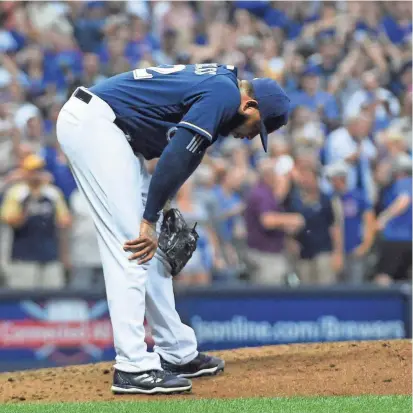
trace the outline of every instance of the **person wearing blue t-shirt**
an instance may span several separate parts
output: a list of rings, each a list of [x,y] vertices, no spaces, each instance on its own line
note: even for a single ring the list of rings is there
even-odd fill
[[[382,238],[381,249],[375,280],[379,285],[388,285],[397,280],[404,280],[408,278],[408,273],[412,264],[412,161],[410,155],[402,154],[395,159],[392,170],[393,174],[393,181],[383,193],[381,203],[383,209],[378,216],[377,223],[378,230],[381,231]]]
[[[320,79],[321,71],[319,67],[315,66],[307,66],[301,74],[301,90],[291,94],[291,108],[293,109],[298,105],[307,107],[315,112],[319,112],[322,119],[330,129],[334,129],[338,124],[340,115],[337,103],[333,96],[320,88]]]
[[[265,151],[268,143],[268,134],[286,124],[289,111],[289,99],[280,86],[272,79],[238,80],[235,66],[208,64],[163,66],[137,69],[111,77],[88,89],[81,87],[77,89],[62,109],[57,121],[57,134],[59,142],[70,163],[79,188],[89,202],[97,231],[117,355],[112,391],[116,393],[168,393],[189,391],[192,385],[185,377],[195,377],[223,371],[225,361],[198,352],[194,330],[182,323],[175,308],[170,266],[158,248],[157,224],[161,221],[161,212],[201,162],[207,149],[221,136],[252,139],[259,134]],[[145,313],[152,330],[155,343],[155,353],[146,352],[144,322]],[[144,160],[159,158],[152,177],[148,173]]]
[[[349,189],[347,183],[348,165],[344,162],[337,162],[326,167],[325,173],[333,188],[334,192],[332,200],[338,204],[341,211],[341,220],[343,239],[344,253],[345,255],[343,273],[343,281],[358,284],[362,283],[365,279],[366,267],[366,257],[370,250],[374,242],[375,234],[375,216],[373,210],[373,206],[362,191],[357,188]]]
[[[55,145],[47,145],[42,148],[40,152],[45,161],[45,169],[52,174],[54,179],[54,183],[62,192],[64,196],[67,203],[72,193],[76,188],[76,184],[69,165],[67,161],[59,148]]]

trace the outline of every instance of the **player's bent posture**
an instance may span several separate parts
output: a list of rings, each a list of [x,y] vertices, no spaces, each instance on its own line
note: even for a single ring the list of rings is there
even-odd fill
[[[58,141],[69,160],[79,187],[88,200],[98,232],[98,240],[104,271],[108,303],[113,327],[116,361],[112,391],[123,393],[168,393],[188,391],[192,385],[188,378],[217,373],[224,369],[224,361],[198,352],[196,338],[192,329],[182,323],[175,307],[170,264],[158,246],[157,226],[163,207],[199,165],[207,148],[221,136],[232,134],[235,138],[253,138],[259,134],[266,151],[268,134],[286,124],[290,100],[276,82],[270,79],[238,80],[235,67],[215,64],[200,64],[157,67],[139,69],[112,77],[89,89],[78,88],[61,110],[57,122]],[[152,328],[155,345],[154,352],[148,352],[144,340],[144,314]],[[151,180],[145,168],[144,160],[160,157]]]

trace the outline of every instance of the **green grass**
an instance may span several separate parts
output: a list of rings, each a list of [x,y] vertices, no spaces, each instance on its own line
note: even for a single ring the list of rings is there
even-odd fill
[[[361,396],[357,397],[314,397],[306,398],[302,397],[286,398],[260,398],[221,400],[214,399],[210,400],[173,400],[173,396],[167,401],[105,402],[85,403],[35,404],[12,404],[0,406],[0,413],[130,413],[237,413],[350,413],[411,413],[412,400],[411,396]]]

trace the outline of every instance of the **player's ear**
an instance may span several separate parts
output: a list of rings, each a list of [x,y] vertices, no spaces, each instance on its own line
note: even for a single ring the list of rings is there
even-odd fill
[[[244,104],[244,112],[248,110],[249,109],[258,109],[258,103],[257,101],[253,99],[248,99]]]

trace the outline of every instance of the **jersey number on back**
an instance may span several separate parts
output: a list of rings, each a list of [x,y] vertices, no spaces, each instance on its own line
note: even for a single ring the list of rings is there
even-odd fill
[[[186,68],[186,65],[174,65],[170,67],[152,67],[141,69],[137,69],[133,70],[133,76],[135,80],[148,79],[153,78],[153,74],[147,72],[150,70],[160,74],[166,75],[171,74],[182,71]],[[195,65],[195,74],[199,75],[210,74],[216,74],[217,70],[217,64],[213,63],[206,64],[199,64]]]
[[[148,79],[153,78],[153,74],[147,72],[147,70],[150,70],[165,75],[175,73],[184,70],[186,66],[184,65],[173,65],[175,66],[167,67],[151,67],[144,69],[135,69],[133,72],[134,79],[138,80],[141,79]]]

